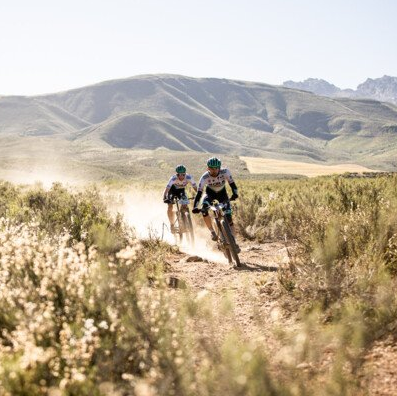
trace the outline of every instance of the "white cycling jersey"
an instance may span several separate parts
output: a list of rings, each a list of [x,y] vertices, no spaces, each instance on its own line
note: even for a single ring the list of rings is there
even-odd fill
[[[198,191],[203,191],[206,186],[215,192],[218,192],[225,188],[226,180],[229,184],[234,183],[232,176],[228,168],[222,168],[216,177],[212,177],[207,170],[201,177],[199,183]]]
[[[169,189],[173,186],[177,189],[184,189],[187,185],[189,182],[194,188],[197,186],[195,181],[191,175],[189,174],[185,174],[185,177],[181,180],[179,179],[177,175],[173,175],[169,180],[167,185],[166,188]]]

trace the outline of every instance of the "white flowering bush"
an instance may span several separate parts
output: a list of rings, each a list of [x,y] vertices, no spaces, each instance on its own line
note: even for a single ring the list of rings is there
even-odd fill
[[[266,376],[247,381],[248,377],[266,361],[263,352],[250,346],[244,355],[245,343],[241,341],[240,351],[231,358],[231,344],[223,347],[210,336],[216,329],[211,319],[213,308],[208,296],[175,289],[168,286],[166,257],[170,254],[177,254],[177,250],[157,239],[139,240],[123,237],[121,245],[115,245],[112,234],[104,233],[94,215],[102,203],[71,194],[58,185],[48,192],[42,190],[26,191],[5,183],[0,185],[0,331],[0,395],[39,395],[86,396],[106,394],[169,395],[210,395],[229,388],[228,394],[258,394],[254,388],[264,381],[274,390],[278,386]],[[86,235],[74,231],[73,224],[85,224],[84,218],[91,220],[79,230],[88,230]],[[101,211],[107,227],[122,231]],[[95,244],[95,232],[100,233],[101,245]],[[217,381],[215,374],[225,379]],[[263,374],[268,369],[263,364]]]
[[[151,389],[152,394],[195,394],[198,389],[203,395],[211,387],[220,388],[216,384],[204,379],[210,377],[209,367],[214,365],[214,356],[222,356],[222,351],[215,352],[215,344],[208,350],[199,346],[200,335],[195,332],[194,323],[200,316],[201,299],[185,298],[168,286],[164,274],[164,256],[173,249],[159,241],[135,241],[105,261],[94,248],[88,248],[81,242],[69,246],[69,234],[47,236],[36,224],[16,224],[3,218],[0,222],[0,395],[45,395],[54,390],[63,395],[99,395],[102,383],[109,381],[124,391],[131,392],[135,389]],[[242,390],[247,385],[240,376]]]
[[[292,285],[288,291],[295,299],[318,291],[312,284],[319,281],[322,288],[329,288],[336,275],[341,274],[342,287],[352,287],[347,283],[351,279],[366,288],[366,294],[347,299],[346,293],[333,298],[347,301],[339,310],[340,317],[325,337],[318,319],[303,319],[303,325],[296,333],[294,328],[282,334],[284,346],[276,356],[267,357],[261,340],[248,342],[238,332],[219,335],[219,326],[227,314],[218,308],[206,291],[196,292],[171,288],[167,279],[167,259],[179,251],[155,238],[137,241],[125,230],[121,219],[116,220],[109,217],[96,192],[71,194],[58,185],[48,192],[41,190],[26,191],[6,183],[0,183],[0,395],[59,396],[134,395],[144,396],[187,395],[314,395],[320,384],[327,384],[323,394],[356,394],[357,384],[353,382],[370,329],[395,328],[397,301],[389,272],[375,271],[387,262],[390,270],[396,263],[396,239],[391,215],[387,219],[388,226],[371,241],[380,261],[367,266],[369,255],[360,257],[360,262],[344,260],[342,264],[333,258],[356,258],[354,249],[366,241],[360,237],[360,227],[367,233],[370,229],[370,218],[377,212],[362,209],[363,205],[341,213],[350,220],[341,224],[333,246],[347,246],[345,251],[336,250],[331,258],[335,268],[327,272],[312,266],[312,274],[304,266],[307,256],[320,263],[330,254],[325,242],[322,250],[309,244],[311,239],[301,238],[302,247],[296,250],[295,267],[288,267],[281,272],[280,281],[289,279]],[[308,236],[311,229],[318,240],[332,242],[328,219],[335,215],[327,205],[316,209],[315,222],[305,217],[310,211],[301,212],[301,222],[290,230],[291,235],[299,229]],[[331,351],[336,356],[334,365],[318,374],[312,368],[323,363],[319,352],[328,349],[330,344],[340,346]],[[276,197],[268,193],[267,208],[273,207],[272,216],[282,212],[279,202],[295,195],[290,191],[285,196],[281,190]],[[379,213],[390,204],[382,200]],[[350,239],[351,235],[357,236],[357,244]],[[262,202],[257,197],[255,203],[260,206]],[[252,214],[245,213],[248,222]],[[347,262],[354,265],[342,268]],[[322,310],[314,312],[321,317]],[[370,283],[367,276],[372,271]]]

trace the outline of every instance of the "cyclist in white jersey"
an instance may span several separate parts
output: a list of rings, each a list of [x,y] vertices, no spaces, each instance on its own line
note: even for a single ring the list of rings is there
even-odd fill
[[[231,211],[230,202],[226,189],[226,181],[228,182],[232,190],[232,195],[230,199],[234,200],[238,198],[238,192],[237,187],[233,179],[230,171],[226,168],[221,168],[221,162],[217,157],[212,157],[207,162],[207,171],[202,175],[200,180],[197,194],[194,201],[194,206],[193,213],[197,213],[202,212],[204,220],[211,233],[211,239],[216,241],[217,237],[212,225],[211,219],[208,216],[208,208],[211,203],[215,199],[222,203],[226,203],[227,205],[225,213],[233,234],[235,235]],[[202,209],[197,208],[203,192],[205,188],[205,195],[204,197]]]
[[[186,194],[185,190],[186,186],[190,183],[195,192],[197,193],[197,185],[192,176],[186,173],[186,167],[183,165],[178,165],[175,170],[176,174],[172,176],[169,180],[163,193],[163,199],[164,203],[168,204],[168,208],[167,213],[170,224],[171,232],[174,233],[175,231],[174,226],[173,197],[186,198]]]

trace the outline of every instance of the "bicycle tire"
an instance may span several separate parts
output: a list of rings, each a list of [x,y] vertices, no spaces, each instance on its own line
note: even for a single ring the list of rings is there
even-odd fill
[[[220,222],[219,219],[216,219],[217,232],[218,240],[218,249],[220,243],[222,246],[222,251],[230,264],[232,264],[232,258],[230,250],[228,247],[228,242],[226,238],[224,230],[223,230]]]
[[[193,245],[194,245],[195,240],[194,236],[194,232],[193,225],[190,213],[188,210],[185,213],[185,220],[187,227],[186,226],[188,238],[190,239],[190,244]]]
[[[176,245],[182,244],[183,240],[183,235],[182,228],[181,224],[183,220],[182,218],[182,214],[179,212],[177,212],[176,217],[177,228],[178,232],[176,233],[175,234]]]
[[[223,219],[222,218],[221,222],[221,226],[224,231],[225,236],[228,243],[228,248],[233,259],[237,267],[240,267],[241,265],[240,259],[238,255],[236,243],[229,224],[227,220]]]

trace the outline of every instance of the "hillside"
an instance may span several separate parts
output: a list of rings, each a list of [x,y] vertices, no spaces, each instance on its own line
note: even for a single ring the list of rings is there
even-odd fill
[[[32,140],[26,137],[48,137],[39,140],[40,144],[50,144],[52,139],[64,142],[71,158],[83,147],[93,149],[164,149],[185,152],[217,153],[314,162],[340,163],[352,162],[381,169],[394,169],[397,165],[394,159],[397,151],[397,108],[391,104],[368,100],[355,100],[317,96],[310,92],[259,83],[207,78],[199,79],[173,75],[148,75],[119,80],[109,81],[86,87],[55,94],[32,97],[0,97],[0,138],[5,139],[18,139],[22,151],[25,143],[32,149]]]

